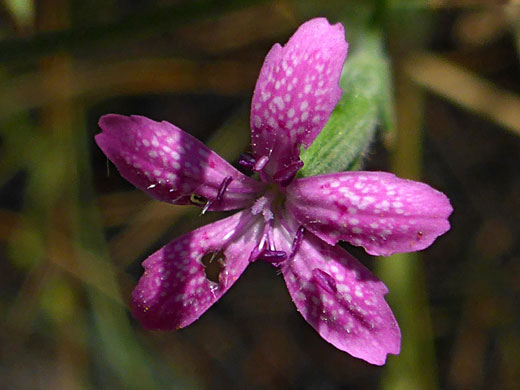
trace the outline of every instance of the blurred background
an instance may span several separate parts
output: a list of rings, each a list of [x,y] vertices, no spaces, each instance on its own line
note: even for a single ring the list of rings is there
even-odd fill
[[[4,0],[0,1],[0,327],[0,389],[516,389],[520,380],[520,27],[519,1],[425,0],[349,1],[185,0]],[[339,351],[320,338],[294,308],[281,277],[269,264],[255,263],[217,304],[189,328],[172,333],[144,331],[128,314],[128,298],[142,271],[141,261],[174,237],[222,216],[211,213],[200,218],[199,209],[157,203],[128,184],[94,144],[98,118],[105,113],[138,114],[172,122],[202,140],[232,163],[249,147],[249,105],[254,85],[265,54],[275,42],[285,42],[302,22],[318,15],[344,24],[352,58],[363,52],[366,33],[376,31],[378,49],[368,58],[391,77],[380,92],[369,96],[367,131],[376,130],[369,150],[364,152],[363,169],[392,171],[403,177],[420,179],[448,194],[454,207],[451,230],[423,253],[373,259],[357,248],[347,248],[390,287],[389,301],[403,330],[402,355],[389,357],[386,367],[373,366]],[[357,69],[370,75],[370,66]]]

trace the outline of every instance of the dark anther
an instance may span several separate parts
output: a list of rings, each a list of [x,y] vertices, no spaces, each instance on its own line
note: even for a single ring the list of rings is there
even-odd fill
[[[201,207],[202,207],[201,215],[204,215],[211,205],[211,203],[206,197],[199,195],[195,194],[191,194],[190,197],[190,202],[195,205]]]
[[[266,250],[262,252],[262,253],[258,258],[259,260],[263,260],[270,263],[278,263],[282,262],[287,259],[287,253],[283,251]]]
[[[251,154],[247,153],[243,154],[241,154],[238,163],[239,165],[247,169],[252,170],[256,162],[256,160]]]
[[[302,226],[300,226],[297,231],[296,235],[293,241],[290,254],[289,259],[292,259],[300,247],[301,243],[303,239],[303,235],[306,229]]]
[[[312,270],[313,277],[316,282],[317,282],[319,286],[330,293],[335,294],[337,291],[336,285],[335,281],[332,276],[318,268],[316,268]]]
[[[216,197],[217,202],[221,200],[227,188],[231,182],[232,181],[232,177],[230,176],[226,176],[223,180],[220,186],[217,195],[217,199]]]
[[[208,199],[206,197],[199,195],[195,194],[191,194],[190,197],[190,202],[195,205],[200,206],[204,206],[208,203]]]
[[[220,273],[224,267],[226,258],[223,252],[211,252],[206,254],[202,257],[201,261],[204,267],[205,274],[207,279],[216,283],[220,282],[219,281],[219,277]]]
[[[283,187],[289,185],[296,175],[299,170],[303,167],[304,163],[300,160],[291,163],[279,171],[274,175],[274,180],[279,183]]]

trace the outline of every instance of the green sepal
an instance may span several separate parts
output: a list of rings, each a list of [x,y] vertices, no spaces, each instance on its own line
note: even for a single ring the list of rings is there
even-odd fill
[[[300,157],[305,164],[299,173],[302,177],[342,171],[359,166],[359,161],[373,139],[377,125],[381,123],[387,130],[391,130],[393,126],[393,114],[390,81],[390,65],[384,54],[381,34],[377,32],[367,32],[347,60],[344,67],[340,82],[343,94],[326,125],[310,147],[302,152]]]

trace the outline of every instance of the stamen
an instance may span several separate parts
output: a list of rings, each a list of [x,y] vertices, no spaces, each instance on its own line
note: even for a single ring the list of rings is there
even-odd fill
[[[320,287],[332,294],[335,294],[337,291],[336,283],[333,277],[327,273],[321,270],[321,269],[316,268],[312,270],[313,277]]]
[[[232,177],[230,176],[226,176],[223,180],[220,186],[217,195],[217,199],[216,197],[217,202],[221,200],[224,194],[224,193],[231,182],[232,181]]]
[[[249,261],[249,262],[253,262],[257,260],[258,260],[259,256],[261,255],[263,251],[257,247],[256,246],[250,254]]]
[[[264,247],[267,241],[267,235],[264,234],[258,246],[254,248],[250,255],[249,260],[249,262],[253,262],[257,260],[260,257],[264,250]]]
[[[277,172],[274,176],[274,180],[279,183],[283,187],[287,187],[297,174],[298,170],[302,168],[304,164],[302,160],[298,160],[291,163],[287,166],[281,170]]]
[[[261,196],[263,197],[258,198],[255,203],[251,208],[251,211],[253,215],[258,215],[265,207],[268,201],[268,198],[265,196]]]
[[[211,202],[209,201],[207,201],[203,208],[201,212],[201,215],[204,215],[208,210],[211,204]]]
[[[286,252],[282,251],[270,250],[265,250],[264,252],[259,255],[258,259],[266,261],[270,263],[278,263],[282,262],[287,259],[287,255]]]
[[[306,229],[302,226],[300,226],[297,231],[296,235],[293,241],[290,254],[289,259],[293,258],[300,247],[301,243],[303,239],[303,235]]]
[[[260,157],[256,163],[255,164],[253,170],[258,172],[259,171],[260,171],[267,165],[269,158],[270,157],[263,155],[265,156]]]
[[[240,154],[240,157],[238,163],[241,166],[247,169],[253,170],[256,160],[251,154],[247,153],[243,154]]]

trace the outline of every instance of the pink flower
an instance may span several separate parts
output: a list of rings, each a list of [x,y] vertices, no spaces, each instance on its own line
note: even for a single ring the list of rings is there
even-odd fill
[[[343,351],[377,365],[384,364],[387,353],[398,354],[400,349],[400,331],[392,313],[384,298],[388,288],[353,257],[336,244],[340,239],[364,248],[369,254],[379,255],[422,250],[449,229],[448,217],[453,210],[446,196],[424,184],[399,178],[384,172],[344,172],[304,178],[294,178],[303,164],[299,158],[300,147],[308,147],[324,126],[341,95],[338,83],[347,51],[342,24],[330,25],[326,19],[318,18],[304,23],[284,47],[276,43],[267,55],[259,76],[252,101],[251,116],[252,156],[241,161],[259,174],[261,182],[245,176],[196,139],[168,122],[158,122],[139,116],[106,115],[98,122],[103,132],[95,137],[99,146],[127,180],[157,199],[174,204],[196,204],[207,210],[242,210],[231,216],[188,233],[166,245],[143,262],[145,271],[132,295],[132,313],[146,328],[167,330],[183,328],[196,320],[229,289],[251,262],[263,260],[280,268],[296,308],[324,339]],[[202,257],[212,254],[223,264],[217,283],[206,278]]]

